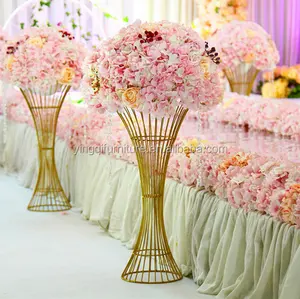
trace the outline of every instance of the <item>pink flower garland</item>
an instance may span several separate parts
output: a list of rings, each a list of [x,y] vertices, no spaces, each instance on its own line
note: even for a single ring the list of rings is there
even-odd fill
[[[237,125],[246,126],[254,130],[267,131],[280,135],[300,139],[300,122],[299,118],[300,110],[300,106],[292,101],[271,100],[267,100],[260,97],[249,97],[233,93],[227,93],[224,98],[224,102],[208,113],[204,113],[201,117],[210,121],[223,122]]]

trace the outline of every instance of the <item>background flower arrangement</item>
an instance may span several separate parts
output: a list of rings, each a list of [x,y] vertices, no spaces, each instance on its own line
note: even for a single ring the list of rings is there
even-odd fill
[[[77,89],[82,78],[82,63],[87,53],[83,45],[75,41],[73,36],[64,29],[57,27],[49,27],[45,26],[38,28],[30,28],[25,30],[24,34],[9,42],[6,47],[6,52],[3,61],[4,68],[3,75],[4,79],[13,85],[24,88],[30,88],[36,90],[49,90],[49,87],[58,84],[68,84]]]
[[[263,97],[268,98],[300,98],[300,65],[296,65],[290,67],[284,66],[280,66],[275,69],[274,72],[267,72],[263,74],[263,79],[258,86],[258,93],[263,95]]]
[[[300,108],[298,104],[292,102],[280,101],[271,101],[259,98],[249,97],[237,94],[224,94],[227,101],[202,116],[211,121],[228,123],[247,127],[254,130],[271,132],[280,135],[290,137],[294,139],[300,139],[300,123],[299,118]]]
[[[247,16],[247,0],[197,0],[198,12],[198,17],[193,23],[193,28],[199,33],[202,38],[206,39],[211,36],[217,32],[217,30],[221,29],[223,25],[234,20],[246,20]]]
[[[279,54],[275,44],[269,34],[260,26],[256,23],[248,21],[233,21],[221,27],[223,28],[217,32],[213,39],[216,42],[222,58],[221,63],[221,68],[233,68],[242,63],[252,65],[259,70],[264,70],[273,69],[279,61]]]
[[[223,90],[219,80],[216,66],[221,61],[215,48],[210,48],[200,38],[196,32],[181,25],[165,21],[158,23],[143,23],[137,22],[123,29],[113,38],[102,43],[100,48],[88,58],[85,64],[85,73],[83,87],[87,100],[92,102],[98,108],[105,108],[111,111],[121,110],[124,106],[148,113],[153,113],[157,116],[164,116],[172,114],[178,105],[197,110],[206,109],[220,102],[223,94]]]

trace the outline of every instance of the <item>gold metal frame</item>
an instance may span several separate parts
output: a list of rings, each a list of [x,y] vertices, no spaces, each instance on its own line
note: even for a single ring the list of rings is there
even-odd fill
[[[151,115],[145,116],[142,112],[138,113],[131,109],[125,108],[123,112],[118,113],[129,134],[135,148],[139,169],[142,192],[142,219],[139,234],[131,257],[127,265],[122,274],[122,279],[129,282],[150,284],[167,283],[176,281],[182,279],[182,274],[173,257],[169,246],[164,224],[163,207],[163,202],[166,173],[171,151],[182,123],[188,110],[179,105],[173,116],[159,120],[156,118],[151,118]]]
[[[60,182],[57,171],[55,161],[55,143],[57,122],[61,107],[67,94],[71,86],[58,84],[50,87],[48,93],[41,93],[33,89],[20,89],[27,103],[34,121],[38,143],[39,165],[39,169],[37,181],[32,198],[28,206],[28,210],[38,212],[55,212],[69,210],[71,206],[69,201],[65,194]]]
[[[224,72],[228,80],[232,92],[236,92],[240,94],[246,95],[250,95],[254,82],[259,71],[253,65],[249,66],[249,64],[244,63],[240,63],[237,67],[233,69],[229,68],[225,69]]]

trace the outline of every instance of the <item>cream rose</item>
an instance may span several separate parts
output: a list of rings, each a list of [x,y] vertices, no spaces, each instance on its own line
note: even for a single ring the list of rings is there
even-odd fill
[[[35,46],[41,48],[44,46],[44,42],[46,42],[40,37],[31,37],[33,38],[28,39],[27,43]]]
[[[192,63],[196,65],[197,64],[199,64],[203,57],[202,53],[199,51],[191,51],[189,54],[189,59]]]
[[[71,82],[75,75],[75,73],[74,69],[70,68],[71,67],[67,67],[63,69],[61,73],[61,77],[59,81],[59,83],[64,84],[66,84],[71,83]]]
[[[140,96],[139,94],[140,88],[134,87],[130,87],[132,88],[127,88],[122,94],[122,100],[126,106],[127,106],[134,109],[138,107],[140,103]]]

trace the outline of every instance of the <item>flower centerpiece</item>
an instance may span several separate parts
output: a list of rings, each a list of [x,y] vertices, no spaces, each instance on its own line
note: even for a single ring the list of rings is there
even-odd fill
[[[188,109],[199,110],[206,110],[220,102],[224,93],[218,77],[217,66],[220,62],[216,49],[203,41],[195,31],[178,24],[163,21],[159,23],[143,23],[137,22],[123,29],[113,38],[104,42],[86,61],[84,69],[83,91],[89,104],[101,111],[108,110],[117,112],[126,128],[135,147],[140,172],[143,206],[141,228],[133,254],[122,275],[123,280],[144,283],[159,283],[180,280],[182,276],[169,248],[163,221],[163,204],[164,188],[168,162],[170,157],[170,151],[176,139],[179,129]]]
[[[24,34],[16,39],[9,42],[6,48],[6,56],[3,62],[5,68],[4,75],[4,79],[13,85],[25,89],[29,88],[37,91],[44,92],[49,90],[49,86],[54,86],[57,84],[65,85],[64,84],[70,85],[74,88],[78,88],[82,77],[82,62],[86,54],[86,51],[82,44],[75,41],[73,36],[61,27],[45,27],[33,27],[25,30]]]
[[[254,81],[259,70],[269,70],[274,69],[279,60],[279,54],[275,44],[269,34],[259,25],[253,22],[245,21],[232,21],[219,30],[214,38],[217,42],[220,51],[221,61],[221,66],[231,86],[231,90],[240,93],[249,95],[251,91]]]
[[[36,129],[39,151],[39,171],[37,183],[31,200],[28,206],[28,210],[37,211],[50,212],[67,210],[71,208],[69,201],[64,192],[58,177],[54,157],[55,140],[57,123],[59,113],[64,100],[71,87],[78,88],[82,77],[82,63],[86,55],[86,51],[82,44],[75,41],[73,36],[61,27],[46,27],[30,28],[24,31],[24,34],[15,39],[8,42],[5,48],[6,53],[2,60],[3,64],[3,78],[11,84],[15,86],[19,87],[27,103],[33,117]]]
[[[233,20],[238,20],[242,21],[247,19],[247,0],[196,0],[198,13],[196,18],[193,23],[193,26],[200,36],[206,39],[212,36],[227,23],[231,22]]]
[[[290,66],[292,67],[282,66],[276,67],[274,71],[270,72],[265,72],[263,75],[263,81],[261,81],[258,87],[258,92],[262,94],[263,97],[268,98],[300,98],[300,65]]]

